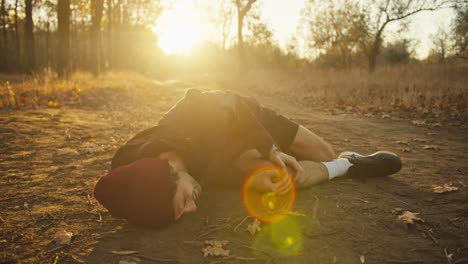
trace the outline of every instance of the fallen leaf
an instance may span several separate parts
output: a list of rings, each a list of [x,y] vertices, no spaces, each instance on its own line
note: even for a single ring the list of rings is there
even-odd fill
[[[434,127],[442,127],[442,124],[437,122],[438,123],[432,123],[431,126]]]
[[[414,125],[425,125],[426,124],[424,120],[413,120],[412,123]]]
[[[438,150],[440,149],[438,145],[425,145],[423,148],[423,149],[428,150]]]
[[[58,149],[55,154],[55,155],[59,156],[70,155],[70,156],[75,155],[79,155],[78,151],[75,150],[70,148],[61,148],[63,149]]]
[[[221,247],[225,246],[230,242],[227,240],[207,240],[206,239],[205,244],[208,245],[216,247]]]
[[[230,253],[230,250],[227,250],[223,248],[225,246],[230,242],[226,240],[217,241],[219,240],[208,240],[204,242],[206,246],[202,249],[203,255],[204,257],[211,256],[215,256],[215,257],[219,256],[228,257]]]
[[[392,117],[388,114],[382,114],[381,118],[386,119],[388,119]]]
[[[443,193],[450,192],[458,190],[458,188],[450,185],[446,183],[442,185],[433,185],[432,188],[434,193]]]
[[[90,142],[84,142],[80,147],[80,149],[82,152],[92,154],[97,152],[102,151],[102,147],[94,143]]]
[[[63,230],[61,231],[56,232],[53,239],[57,244],[62,245],[66,245],[70,244],[71,240],[72,240],[73,234],[72,232],[68,232]]]
[[[133,251],[127,250],[129,251],[111,251],[111,253],[118,255],[130,255],[138,253],[137,251]]]
[[[458,181],[458,183],[462,186],[466,188],[467,187],[462,181]]]
[[[261,224],[257,219],[253,219],[255,220],[252,223],[248,224],[248,225],[246,229],[251,235],[255,235],[255,233],[261,231],[260,223]]]
[[[394,143],[399,144],[409,145],[409,142],[406,140],[398,140]]]
[[[365,257],[366,256],[362,255],[360,257],[360,262],[363,264],[365,263]]]
[[[404,210],[401,208],[395,208],[391,210],[392,214],[399,214]]]
[[[411,152],[411,149],[409,148],[399,148],[397,149],[403,152]]]
[[[423,138],[414,138],[413,141],[423,143],[427,142],[427,139]]]
[[[417,216],[421,213],[415,212],[405,211],[400,215],[399,214],[398,219],[403,222],[407,224],[414,224],[414,221],[417,221],[424,222],[423,219]]]

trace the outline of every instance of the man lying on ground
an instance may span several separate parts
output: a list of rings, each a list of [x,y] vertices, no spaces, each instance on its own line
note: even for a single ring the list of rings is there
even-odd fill
[[[401,168],[400,158],[392,152],[380,151],[368,156],[363,156],[354,152],[343,152],[337,157],[329,144],[311,131],[268,108],[260,106],[254,99],[238,95],[228,91],[214,91],[202,92],[190,89],[162,118],[155,127],[144,130],[136,135],[115,153],[109,173],[101,177],[96,184],[94,191],[94,197],[116,217],[122,217],[135,224],[158,227],[179,219],[184,213],[193,212],[197,208],[195,203],[201,192],[202,188],[205,184],[240,186],[249,172],[263,166],[275,166],[280,169],[267,170],[255,176],[252,182],[254,188],[260,192],[274,192],[279,195],[285,194],[292,190],[293,184],[300,188],[320,183],[341,176],[364,177],[382,177],[398,172]],[[294,178],[294,183],[281,175],[288,167]]]

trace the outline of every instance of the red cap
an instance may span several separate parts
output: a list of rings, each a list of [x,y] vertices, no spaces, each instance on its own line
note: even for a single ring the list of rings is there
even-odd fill
[[[152,227],[158,227],[166,225],[174,220],[174,210],[172,202],[175,184],[170,174],[170,167],[167,161],[154,158],[148,158],[135,161],[127,165],[121,166],[113,169],[99,179],[94,188],[94,196],[114,217],[122,217],[134,224]]]

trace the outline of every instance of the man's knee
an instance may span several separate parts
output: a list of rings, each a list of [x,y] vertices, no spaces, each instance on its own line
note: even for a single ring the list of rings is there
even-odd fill
[[[291,152],[298,158],[302,160],[310,160],[320,162],[325,161],[329,161],[335,159],[336,155],[331,145],[320,137],[315,134],[306,128],[300,125],[298,132],[290,149]]]
[[[324,143],[321,151],[322,152],[321,155],[323,160],[320,161],[328,161],[332,160],[336,158],[336,154],[331,145],[327,142],[322,142]]]

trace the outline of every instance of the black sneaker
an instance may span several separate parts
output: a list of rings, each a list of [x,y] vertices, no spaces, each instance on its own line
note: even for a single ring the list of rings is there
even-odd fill
[[[399,171],[402,167],[401,159],[398,155],[392,152],[386,151],[379,151],[367,156],[361,155],[355,152],[346,151],[339,154],[338,158],[345,158],[349,160],[353,165],[348,169],[347,176],[362,178],[377,177],[382,177],[390,175],[395,173]]]

